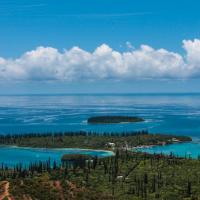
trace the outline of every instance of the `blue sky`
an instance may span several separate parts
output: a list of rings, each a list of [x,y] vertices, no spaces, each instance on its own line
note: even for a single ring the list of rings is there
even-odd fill
[[[200,4],[199,0],[168,0],[166,1],[154,0],[61,0],[57,1],[53,0],[0,0],[0,57],[3,59],[2,64],[0,59],[0,68],[2,72],[0,84],[1,93],[36,93],[99,92],[146,92],[200,92],[199,83],[199,71],[198,67],[200,63],[196,56],[199,52],[200,24],[200,14],[199,10]],[[145,45],[155,50],[164,49],[168,52],[152,52],[149,59],[153,60],[149,65],[151,68],[139,70],[144,66],[148,65],[148,61],[134,64],[137,57],[137,52],[129,59],[122,57],[126,62],[115,68],[116,67],[106,64],[112,62],[107,57],[111,55],[110,48],[120,54],[133,51],[140,51],[139,56],[142,54],[143,58],[147,57],[146,52],[150,50],[146,48],[141,48],[141,45]],[[74,47],[78,47],[85,52],[80,53],[78,49],[69,52],[64,61],[68,59],[79,64],[71,65],[62,62],[56,63],[58,57],[62,56],[66,50],[69,51]],[[38,52],[55,58],[51,63],[44,62],[43,67],[38,63],[41,58],[33,62],[33,58]],[[156,57],[160,57],[159,61],[165,68],[160,70],[160,66],[153,64],[157,63]],[[75,55],[87,60],[84,62],[73,60]],[[97,51],[98,56],[89,57],[93,54],[98,47],[101,49]],[[103,62],[105,55],[102,59],[102,52],[107,52],[106,57],[107,61]],[[32,52],[31,58],[24,55],[28,52]],[[180,55],[182,60],[175,55],[171,55],[171,52]],[[173,69],[165,69],[169,65],[173,65]],[[127,64],[127,73],[122,67]],[[56,64],[61,67],[53,71]],[[56,78],[51,74],[59,72]],[[61,70],[63,64],[66,70]],[[43,47],[43,49],[38,50],[37,47]],[[30,66],[27,73],[26,66]],[[47,51],[46,47],[52,47]],[[94,63],[94,60],[101,64]],[[59,55],[54,50],[59,51]],[[66,73],[66,77],[61,75]],[[183,69],[178,70],[184,65]],[[95,71],[98,71],[98,77]],[[186,40],[185,44],[182,40]],[[73,58],[69,57],[73,54]],[[128,75],[132,73],[132,77]],[[118,63],[118,57],[116,63]]]

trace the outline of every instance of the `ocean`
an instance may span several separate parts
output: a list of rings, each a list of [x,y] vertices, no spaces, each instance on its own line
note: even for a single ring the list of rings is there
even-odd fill
[[[146,129],[152,133],[159,133],[183,135],[188,135],[194,137],[200,137],[200,94],[131,94],[111,95],[105,94],[93,95],[90,94],[86,95],[29,95],[7,96],[0,96],[0,134],[11,134],[22,133],[45,132],[70,131],[84,130],[85,131],[112,132],[130,131]],[[87,124],[88,117],[100,115],[123,115],[144,117],[145,122],[140,123],[95,125]]]
[[[147,130],[151,133],[171,134],[180,135],[187,135],[193,137],[193,143],[188,143],[162,146],[140,149],[142,151],[152,153],[160,153],[169,154],[172,152],[179,156],[189,156],[196,159],[200,154],[200,94],[118,94],[113,95],[103,94],[94,95],[90,94],[84,95],[76,95],[34,95],[0,96],[0,134],[13,134],[42,132],[40,133],[67,131],[77,131],[81,130],[85,131],[108,132],[137,131],[135,130]],[[67,153],[72,153],[72,151],[64,150],[66,151],[36,150],[31,148],[27,149],[13,149],[13,147],[0,147],[0,162],[4,162],[7,166],[12,166],[29,158],[27,162],[39,160],[47,160],[51,154],[51,159],[59,160],[62,154]],[[112,124],[107,124],[95,125],[87,124],[87,119],[92,116],[100,116],[103,115],[113,115],[136,116],[144,118],[145,122],[134,123]]]
[[[113,156],[113,154],[111,151],[95,150],[84,149],[70,148],[50,149],[52,148],[34,148],[26,147],[6,146],[1,146],[0,149],[0,161],[1,165],[2,163],[6,166],[10,167],[14,167],[17,164],[22,164],[22,166],[27,167],[28,167],[30,163],[34,163],[40,161],[46,161],[51,160],[51,165],[55,160],[57,164],[61,164],[61,159],[64,154],[84,154],[94,156],[96,156],[100,158],[102,157]]]

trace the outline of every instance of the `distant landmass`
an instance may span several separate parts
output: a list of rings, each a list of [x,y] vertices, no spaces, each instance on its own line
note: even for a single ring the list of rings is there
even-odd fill
[[[103,124],[118,123],[127,123],[140,122],[144,121],[144,119],[139,117],[131,116],[94,116],[96,117],[92,117],[88,118],[88,123],[95,124]]]

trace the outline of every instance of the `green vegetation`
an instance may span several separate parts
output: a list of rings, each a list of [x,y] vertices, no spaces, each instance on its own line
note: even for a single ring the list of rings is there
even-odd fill
[[[63,155],[61,159],[63,162],[68,161],[72,161],[79,160],[84,161],[93,159],[93,156],[80,154],[66,154],[64,155]]]
[[[0,137],[0,144],[40,147],[74,147],[100,149],[109,149],[109,143],[115,144],[114,148],[115,156],[104,158],[100,158],[77,154],[71,155],[63,155],[61,164],[55,162],[49,159],[45,162],[38,161],[25,167],[19,164],[10,169],[3,164],[0,167],[0,197],[6,194],[6,199],[25,200],[29,199],[38,200],[107,200],[157,200],[198,200],[200,196],[200,160],[195,160],[175,157],[174,155],[167,156],[161,155],[152,155],[144,153],[134,152],[127,151],[127,147],[142,145],[169,144],[176,142],[181,142],[190,141],[191,137],[156,134],[150,134],[146,131],[137,131],[139,132],[120,133],[106,133],[76,132],[71,132],[51,134],[9,135]],[[9,188],[5,188],[5,183],[9,183]]]
[[[184,159],[178,158],[173,156],[151,155],[120,150],[116,150],[116,156],[105,158],[97,159],[92,162],[87,162],[83,165],[57,165],[54,163],[52,168],[50,168],[50,162],[34,164],[30,165],[27,169],[23,169],[19,166],[12,170],[0,167],[0,179],[3,181],[7,180],[10,184],[9,191],[11,198],[18,200],[26,199],[55,200],[63,199],[82,200],[91,200],[95,199],[100,200],[109,200],[113,199],[120,200],[153,200],[157,199],[172,200],[198,200],[200,196],[200,174],[199,170],[200,164],[200,160]]]
[[[67,164],[67,168],[68,167],[72,165],[75,168],[79,167],[82,168],[87,167],[85,166],[89,163],[87,162],[92,162],[92,164],[94,160],[97,161],[97,157],[89,156],[91,155],[75,154],[66,154],[64,155],[63,155],[61,159],[62,163],[63,164],[61,165],[66,167]]]
[[[174,142],[173,139],[175,138],[181,142],[191,141],[191,138],[186,136],[162,135],[164,134],[150,134],[146,131],[141,131],[133,132],[111,133],[106,133],[84,132],[83,131],[77,132],[53,133],[40,134],[36,134],[12,135],[0,136],[0,144],[5,145],[13,145],[29,147],[64,148],[76,148],[103,149],[107,149],[111,148],[108,143],[114,143],[116,148],[122,148],[133,147],[141,145],[157,145],[165,143],[170,144]]]
[[[123,116],[97,116],[95,117],[91,117],[88,119],[88,123],[95,124],[102,124],[117,123],[127,123],[140,122],[144,121],[144,119],[139,117]]]

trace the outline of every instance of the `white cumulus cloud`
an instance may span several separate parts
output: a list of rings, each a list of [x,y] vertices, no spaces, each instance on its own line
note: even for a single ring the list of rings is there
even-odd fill
[[[81,79],[82,80],[90,80],[113,79],[119,80],[130,79],[150,78],[165,79],[180,79],[200,77],[200,41],[198,38],[193,40],[183,40],[183,48],[185,52],[184,55],[166,50],[167,49],[155,49],[147,45],[141,45],[140,48],[136,49],[129,48],[129,51],[123,52],[116,51],[107,45],[103,44],[95,49],[93,52],[86,51],[78,47],[74,47],[68,50],[61,52],[57,49],[50,47],[39,47],[34,50],[26,52],[22,56],[15,59],[8,59],[0,57],[0,80],[45,80],[43,81],[53,80],[68,81]]]

